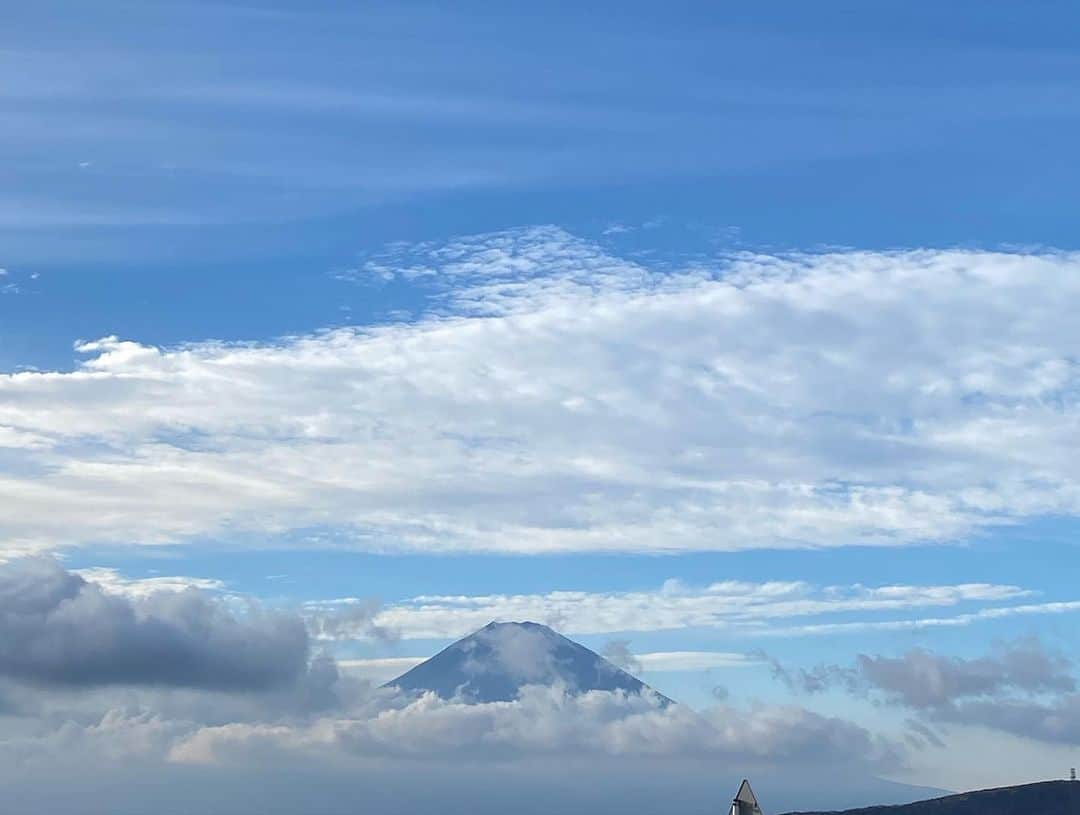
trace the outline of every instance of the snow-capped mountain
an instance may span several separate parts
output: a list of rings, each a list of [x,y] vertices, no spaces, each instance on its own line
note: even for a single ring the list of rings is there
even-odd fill
[[[407,692],[432,692],[445,699],[458,698],[477,703],[515,700],[522,688],[529,685],[562,685],[575,694],[594,690],[654,694],[663,705],[672,701],[593,651],[559,634],[547,626],[532,622],[493,623],[458,641],[386,685]]]

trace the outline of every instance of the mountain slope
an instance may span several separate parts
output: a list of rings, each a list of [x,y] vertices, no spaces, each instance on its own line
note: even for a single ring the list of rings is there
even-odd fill
[[[546,626],[531,622],[493,623],[458,641],[386,685],[408,692],[432,692],[445,699],[458,697],[470,702],[483,703],[514,700],[524,686],[563,684],[572,692],[580,693],[592,690],[657,693],[642,682],[589,649],[562,636]],[[672,701],[656,693],[663,705]]]
[[[1005,787],[958,794],[899,806],[876,806],[842,811],[842,815],[1073,815],[1080,813],[1080,782],[1053,781],[1010,787]],[[819,812],[789,813],[789,815],[841,815],[835,812]]]

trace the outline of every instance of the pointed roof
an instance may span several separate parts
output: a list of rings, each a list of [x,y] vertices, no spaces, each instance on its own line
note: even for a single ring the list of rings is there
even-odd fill
[[[743,779],[734,800],[744,803],[755,805],[759,804],[753,792],[747,779]]]
[[[759,804],[753,792],[747,779],[743,779],[733,801],[745,806],[745,810],[740,806],[741,811],[751,812],[759,815],[761,811]]]

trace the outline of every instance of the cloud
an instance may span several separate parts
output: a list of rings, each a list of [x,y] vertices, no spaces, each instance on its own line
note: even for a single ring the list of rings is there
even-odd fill
[[[907,719],[904,724],[910,729],[905,739],[916,749],[923,749],[928,745],[933,747],[942,748],[946,747],[945,742],[941,739],[940,735],[924,723],[914,719]]]
[[[758,660],[769,665],[773,678],[781,682],[793,691],[811,694],[821,692],[836,686],[844,687],[851,693],[859,689],[858,677],[855,669],[832,665],[818,665],[809,669],[788,667],[779,660],[762,651],[757,651],[752,655]]]
[[[671,652],[656,652],[636,654],[635,658],[643,671],[652,672],[692,671],[753,666],[758,661],[750,656],[742,653],[703,651],[673,651]]]
[[[27,683],[76,688],[109,685],[141,685],[230,690],[264,690],[300,681],[308,668],[308,637],[300,618],[251,609],[235,615],[225,604],[195,589],[114,594],[63,568],[49,558],[0,562],[0,675]]]
[[[979,622],[1020,616],[1068,614],[1080,611],[1080,601],[1070,600],[996,607],[980,609],[974,612],[945,617],[914,618],[897,620],[867,620],[843,622],[830,622],[778,627],[761,633],[773,636],[798,636],[877,631],[910,631],[937,628],[963,627]]]
[[[632,674],[639,674],[643,670],[641,661],[630,651],[630,641],[623,639],[615,639],[607,642],[600,653],[606,660],[619,668]]]
[[[28,283],[37,280],[39,275],[36,273],[22,274],[18,274],[9,269],[0,267],[0,295],[14,295],[26,293]]]
[[[1047,650],[1038,638],[1030,637],[999,645],[993,654],[972,659],[942,655],[923,648],[914,648],[898,657],[860,654],[851,667],[821,664],[809,669],[790,670],[778,661],[760,653],[759,657],[771,664],[775,677],[799,691],[813,693],[841,684],[849,690],[862,689],[882,694],[887,702],[916,710],[943,708],[965,699],[1000,696],[1003,692],[1056,693],[1076,690],[1076,682],[1071,672],[1071,662],[1062,655]]]
[[[364,678],[376,683],[381,684],[398,677],[426,660],[428,656],[408,656],[404,657],[389,657],[358,659],[337,659],[338,669],[344,673]]]
[[[963,698],[990,696],[1013,690],[1035,693],[1075,690],[1076,683],[1070,672],[1070,662],[1060,655],[1048,653],[1037,639],[1032,638],[1009,644],[994,655],[973,659],[943,656],[924,649],[912,649],[899,658],[859,655],[857,672],[869,686],[884,693],[892,701],[916,709],[942,706]]]
[[[1045,742],[1080,745],[1080,698],[1070,659],[1049,651],[1035,638],[1027,638],[1000,648],[996,654],[971,660],[940,656],[926,651],[911,652],[898,660],[860,656],[860,670],[867,683],[884,694],[887,701],[918,711],[928,720],[944,725],[973,725]]]
[[[547,630],[513,626],[495,626],[485,628],[477,632],[474,639],[469,644],[474,647],[463,667],[464,673],[474,675],[492,672],[503,673],[522,683],[546,683],[563,673],[560,669],[558,654]]]
[[[1080,694],[1071,693],[1047,700],[1040,700],[1028,698],[1009,698],[989,700],[971,700],[934,712],[934,719],[947,723],[979,726],[1045,742],[1073,745],[1080,745]]]
[[[976,725],[1042,741],[1080,744],[1080,695],[1070,659],[1046,648],[1038,638],[1030,637],[998,645],[990,655],[972,658],[942,655],[923,648],[912,649],[898,657],[859,655],[852,666],[819,665],[809,669],[790,669],[772,659],[773,675],[795,690],[811,694],[839,686],[851,693],[868,694],[880,702],[912,711],[922,718],[907,721],[917,740],[941,746],[940,736],[926,726],[926,722],[942,725]]]
[[[162,591],[183,591],[189,589],[218,592],[223,591],[227,585],[219,579],[182,576],[158,576],[143,578],[133,578],[122,575],[117,569],[102,567],[72,569],[72,573],[97,586],[104,592],[134,598],[145,598]]]
[[[975,725],[1052,743],[1080,744],[1080,696],[1070,660],[1063,655],[1049,650],[1035,636],[1000,645],[993,654],[972,659],[943,656],[924,649],[915,649],[898,658],[859,656],[857,667],[858,676],[868,688],[883,695],[886,702],[917,711],[931,721],[941,724]]]
[[[818,586],[800,581],[754,583],[728,580],[703,587],[691,587],[670,581],[655,591],[611,592],[558,591],[527,595],[423,595],[375,608],[356,598],[310,604],[311,619],[318,620],[324,615],[339,622],[328,628],[314,627],[343,639],[368,639],[371,624],[395,631],[404,639],[440,639],[463,636],[493,620],[537,620],[570,634],[598,634],[631,631],[655,631],[700,627],[723,628],[736,633],[756,634],[788,630],[792,619],[850,612],[872,614],[995,603],[1028,596],[1030,592],[1016,586],[977,583],[936,586]],[[371,608],[373,616],[363,616],[355,625],[348,620],[349,608]]]
[[[1067,454],[1076,418],[1078,371],[1071,349],[1080,338],[1067,305],[1080,295],[1075,255],[936,251],[737,257],[682,273],[649,269],[554,228],[538,228],[389,252],[378,273],[436,286],[435,308],[416,322],[322,332],[258,344],[199,343],[165,349],[111,336],[77,346],[86,359],[75,371],[24,372],[0,376],[0,434],[36,442],[15,447],[0,483],[0,502],[21,507],[0,524],[9,552],[95,542],[165,542],[213,535],[236,544],[274,539],[376,550],[539,552],[740,550],[749,548],[890,545],[953,539],[1032,515],[1080,512],[1080,464]]]
[[[227,799],[235,811],[284,813],[306,809],[337,813],[356,809],[386,815],[436,807],[485,812],[503,811],[524,795],[516,809],[538,814],[555,806],[573,811],[606,803],[629,813],[656,811],[661,803],[693,798],[695,810],[734,790],[741,773],[752,772],[761,792],[779,807],[804,801],[839,803],[861,786],[860,800],[882,800],[884,792],[870,774],[895,767],[899,748],[852,724],[793,707],[717,708],[703,715],[654,707],[641,698],[601,692],[573,698],[556,689],[534,688],[520,702],[461,706],[427,697],[402,705],[400,699],[369,700],[342,716],[241,723],[202,724],[126,708],[113,708],[85,722],[69,721],[52,731],[8,732],[0,743],[0,780],[13,801],[40,801],[47,790],[78,798],[78,790],[99,790],[86,796],[86,805],[53,802],[48,811],[137,812],[130,790],[139,789],[138,806],[155,799],[155,809],[170,814],[210,808]],[[827,769],[844,771],[844,781],[823,797],[811,777]],[[192,792],[213,791],[196,807]],[[63,772],[64,785],[45,783]],[[303,802],[294,796],[297,785],[305,790]]]
[[[269,749],[296,752],[342,751],[361,756],[489,756],[595,754],[618,756],[723,756],[750,755],[775,761],[794,759],[815,762],[866,760],[886,763],[896,760],[895,746],[875,738],[858,726],[791,706],[756,706],[745,711],[724,705],[700,714],[678,705],[663,706],[654,698],[619,692],[594,691],[574,696],[561,687],[527,686],[517,701],[470,705],[436,698],[433,694],[362,717],[315,721],[304,727],[241,725],[201,728],[171,748],[170,759],[183,762],[212,762],[263,754]]]
[[[23,448],[28,450],[35,449],[45,449],[52,446],[52,441],[47,437],[31,433],[20,431],[10,427],[0,427],[0,449],[6,448],[11,449]]]
[[[316,602],[309,604],[309,608],[316,611],[306,617],[314,638],[322,640],[356,639],[360,638],[371,639],[382,642],[395,642],[401,634],[394,628],[377,622],[382,604],[377,600],[370,598],[349,598],[345,600],[330,603]]]

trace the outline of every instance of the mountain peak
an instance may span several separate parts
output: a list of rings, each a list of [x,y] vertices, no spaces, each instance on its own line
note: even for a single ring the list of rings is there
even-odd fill
[[[546,631],[558,635],[555,631],[546,625],[531,621],[503,621],[493,620],[483,627],[480,631],[504,628],[512,628],[537,629]]]
[[[412,693],[432,692],[444,699],[455,698],[474,703],[513,701],[527,685],[562,686],[574,694],[593,690],[654,693],[665,706],[671,702],[628,673],[589,649],[561,635],[546,625],[530,621],[510,622],[492,621],[479,630],[458,641],[386,685]]]

